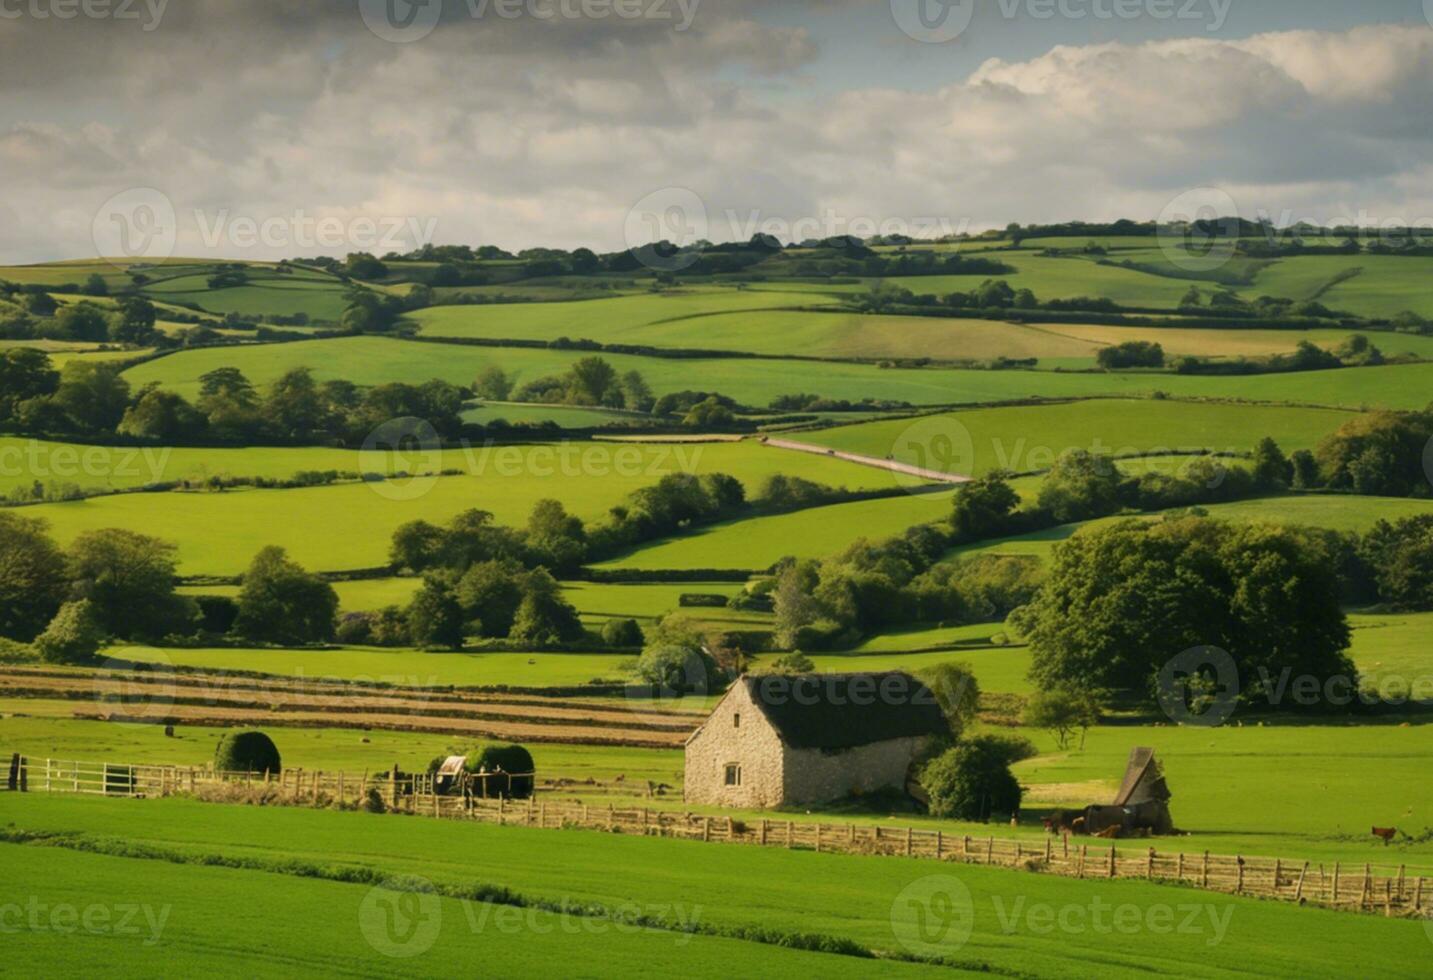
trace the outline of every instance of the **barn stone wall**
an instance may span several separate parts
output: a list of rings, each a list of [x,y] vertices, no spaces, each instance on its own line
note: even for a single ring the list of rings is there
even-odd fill
[[[761,711],[751,700],[746,685],[737,683],[717,705],[703,726],[688,739],[685,750],[684,799],[691,803],[749,808],[778,806],[783,802],[783,779],[784,747],[776,733]],[[735,787],[725,785],[725,767],[732,762],[742,766],[742,785]],[[733,724],[735,715],[740,715],[740,725]]]
[[[909,767],[928,740],[926,736],[898,738],[831,752],[814,749],[796,749],[784,747],[785,804],[801,804],[831,801],[857,793],[869,793],[888,788],[904,789]]]

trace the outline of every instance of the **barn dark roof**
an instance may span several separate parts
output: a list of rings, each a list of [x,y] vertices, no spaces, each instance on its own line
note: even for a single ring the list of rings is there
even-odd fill
[[[896,738],[944,734],[949,731],[935,696],[927,686],[908,674],[898,672],[876,673],[743,676],[741,680],[751,697],[787,745],[794,748],[843,749]]]

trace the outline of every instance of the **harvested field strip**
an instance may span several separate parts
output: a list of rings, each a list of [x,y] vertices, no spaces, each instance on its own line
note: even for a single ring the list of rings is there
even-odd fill
[[[357,713],[350,711],[300,711],[283,713],[252,709],[173,705],[135,714],[102,711],[74,712],[75,719],[132,724],[179,724],[205,726],[253,726],[315,728],[341,728],[439,734],[521,741],[648,748],[674,748],[682,745],[688,733],[684,731],[670,732],[644,730],[640,728],[596,728],[586,723],[567,723],[554,720],[550,723],[521,723],[399,714]]]
[[[431,794],[428,778],[319,773],[233,777],[201,770],[138,766],[116,783],[121,767],[22,759],[23,783],[32,792],[86,793],[113,796],[189,794],[235,802],[304,806],[359,806],[374,790],[390,812],[547,829],[577,829],[826,852],[930,859],[1090,879],[1139,879],[1224,893],[1395,917],[1423,917],[1433,901],[1433,883],[1400,867],[1320,865],[1304,860],[1160,851],[1153,845],[1138,853],[1121,852],[1113,841],[1046,837],[1042,846],[1027,842],[898,827],[764,819],[744,821],[645,807],[597,807],[532,798],[522,801]]]
[[[219,676],[179,680],[171,675],[113,674],[46,675],[39,673],[0,671],[0,693],[15,697],[85,697],[132,702],[255,704],[312,708],[401,709],[415,713],[498,718],[500,712],[528,708],[515,717],[643,726],[691,731],[701,719],[702,715],[689,712],[677,714],[647,710],[636,700],[629,711],[619,704],[597,707],[582,701],[496,695],[462,695],[453,692],[315,685],[235,681]],[[252,695],[267,695],[262,701]]]
[[[879,468],[901,475],[927,481],[942,483],[970,483],[970,476],[946,473],[888,459],[837,450],[824,446],[781,439],[763,439],[761,443],[770,447],[836,458],[849,462]]]

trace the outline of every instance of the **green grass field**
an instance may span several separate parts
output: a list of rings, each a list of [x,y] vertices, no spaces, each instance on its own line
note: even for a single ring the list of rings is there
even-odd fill
[[[624,974],[641,977],[684,976],[720,978],[740,969],[752,974],[771,969],[832,976],[913,975],[950,970],[792,950],[726,938],[641,929],[546,911],[435,897],[422,907],[434,915],[433,948],[395,960],[392,951],[418,948],[390,942],[385,909],[401,907],[402,895],[374,891],[369,885],[307,879],[252,870],[222,869],[1,844],[14,895],[31,895],[43,907],[38,928],[19,927],[8,938],[7,953],[15,969],[30,974],[102,971],[120,977],[175,971],[186,975],[239,976],[236,964],[262,961],[266,976],[312,974],[383,977],[398,969],[410,976],[451,977],[453,960],[484,964],[482,969],[514,976],[546,971],[576,976],[596,962],[624,963]],[[50,911],[98,909],[107,914],[90,913],[89,927],[51,927]],[[119,929],[131,909],[145,909],[131,924]],[[265,937],[257,950],[255,936]]]
[[[286,861],[373,868],[381,874],[416,874],[443,885],[501,883],[524,897],[596,905],[696,910],[703,930],[799,932],[845,937],[873,951],[903,952],[898,935],[910,935],[922,903],[902,903],[922,878],[935,873],[953,875],[970,891],[970,941],[936,949],[964,966],[1034,977],[1063,977],[1082,969],[1105,976],[1145,975],[1152,959],[1178,975],[1222,976],[1245,972],[1295,971],[1304,976],[1415,975],[1428,941],[1420,924],[1359,917],[1126,881],[1101,883],[1096,894],[1107,906],[1131,906],[1133,929],[1096,928],[1087,910],[1093,897],[1089,883],[991,868],[938,866],[916,860],[830,855],[574,832],[545,831],[299,810],[226,807],[182,801],[117,801],[0,797],[0,817],[26,831],[70,830],[85,840],[107,835],[118,842],[153,843],[180,858],[243,853],[253,866],[282,872]],[[1084,927],[1050,931],[1010,910],[1018,904],[1085,911]],[[355,887],[346,899],[334,898],[329,907],[359,920],[363,889]],[[130,859],[128,880],[143,882],[155,867],[173,868],[152,858]],[[1190,904],[1209,916],[1200,927],[1179,931],[1171,925]],[[287,887],[291,879],[260,875],[268,887]],[[1166,909],[1161,928],[1149,915],[1154,908]],[[1274,934],[1291,940],[1270,946]]]
[[[1433,364],[1401,365],[1254,377],[1211,377],[1152,374],[1071,373],[945,369],[883,369],[872,365],[752,359],[679,360],[619,355],[603,355],[619,371],[639,370],[657,393],[691,389],[717,390],[747,404],[764,406],[779,395],[806,392],[855,400],[869,397],[930,405],[978,403],[1037,397],[1135,396],[1160,391],[1181,395],[1347,406],[1426,407],[1433,384]],[[201,374],[222,366],[238,367],[257,385],[268,384],[291,368],[309,366],[320,379],[343,378],[362,385],[393,381],[423,382],[435,377],[470,385],[482,368],[496,363],[519,383],[564,371],[581,353],[572,351],[483,348],[409,342],[375,337],[354,338],[186,351],[134,366],[124,374],[134,387],[154,382],[196,398]]]
[[[952,495],[944,492],[833,505],[777,516],[748,519],[716,525],[682,537],[640,548],[624,557],[595,565],[598,569],[653,569],[657,570],[728,569],[764,570],[785,556],[804,558],[830,556],[861,538],[877,540],[896,535],[916,524],[931,523],[949,517]]]
[[[1433,501],[1426,500],[1313,494],[1294,494],[1232,503],[1207,505],[1203,508],[1211,517],[1233,521],[1251,521],[1330,528],[1336,530],[1365,532],[1379,520],[1391,520],[1433,513]],[[1081,524],[1065,525],[1020,536],[955,549],[953,554],[1020,554],[1048,558],[1054,546],[1086,527],[1106,525],[1123,518],[1114,517]]]
[[[1076,448],[1122,455],[1153,451],[1193,451],[1248,452],[1263,437],[1272,436],[1286,452],[1314,448],[1320,440],[1354,416],[1346,412],[1312,409],[1164,401],[1101,400],[1052,405],[978,409],[922,418],[871,422],[812,433],[805,440],[833,448],[964,475],[977,475],[999,469],[1027,472],[1047,469],[1064,452]]]
[[[794,472],[822,483],[858,490],[892,487],[893,476],[883,470],[817,457],[799,457],[746,441],[695,445],[580,443],[480,448],[444,454],[441,462],[477,475],[372,484],[355,483],[304,489],[126,494],[28,507],[24,514],[45,519],[62,543],[87,530],[120,526],[177,542],[184,574],[232,575],[241,572],[259,549],[273,543],[283,544],[294,558],[312,569],[328,571],[376,567],[385,563],[392,530],[417,518],[441,523],[470,507],[493,512],[501,524],[522,525],[536,500],[553,496],[586,520],[597,521],[632,492],[674,472],[725,473],[740,479],[752,493],[766,476]],[[889,530],[900,530],[905,512],[897,504]],[[422,468],[437,469],[436,457]]]
[[[1427,284],[1433,261],[1425,257],[1356,255],[1352,256],[1307,256],[1282,260],[1259,272],[1253,287],[1240,291],[1245,299],[1254,299],[1261,295],[1275,295],[1297,300],[1316,299],[1328,307],[1364,316],[1391,317],[1407,309],[1425,316],[1433,315],[1433,303]],[[1353,270],[1359,270],[1357,275],[1339,281],[1329,289],[1329,284]]]

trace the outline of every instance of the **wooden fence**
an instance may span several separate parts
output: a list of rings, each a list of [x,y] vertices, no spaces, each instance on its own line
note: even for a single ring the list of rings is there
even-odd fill
[[[241,799],[248,794],[263,793],[267,802],[306,806],[368,807],[389,812],[547,829],[579,829],[837,853],[896,856],[1012,868],[1084,879],[1141,879],[1245,896],[1402,917],[1425,917],[1433,913],[1433,879],[1406,875],[1406,868],[1210,854],[1160,851],[1153,847],[1134,853],[1081,838],[1047,836],[1042,842],[960,834],[918,828],[698,815],[666,808],[601,806],[548,798],[577,790],[642,791],[612,783],[536,782],[536,794],[526,799],[434,792],[433,776],[284,770],[281,774],[225,773],[199,768],[25,759],[16,755],[11,762],[8,790],[127,797],[224,794]],[[491,779],[521,780],[532,774],[492,774]]]

